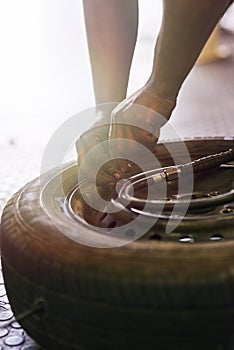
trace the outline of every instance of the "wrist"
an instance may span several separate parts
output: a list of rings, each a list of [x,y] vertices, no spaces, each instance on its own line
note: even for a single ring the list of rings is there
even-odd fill
[[[172,96],[169,96],[165,94],[161,91],[158,91],[158,90],[154,85],[149,82],[147,84],[150,91],[153,97],[153,100],[156,108],[155,109],[166,118],[169,119],[172,113],[176,106],[177,98]]]

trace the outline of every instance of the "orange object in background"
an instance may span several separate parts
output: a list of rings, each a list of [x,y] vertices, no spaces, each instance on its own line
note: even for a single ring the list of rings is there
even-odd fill
[[[220,30],[219,26],[216,26],[214,30],[210,36],[199,57],[197,63],[200,64],[206,64],[217,60],[229,58],[231,54],[231,51],[227,45],[223,44],[221,44],[220,31]]]

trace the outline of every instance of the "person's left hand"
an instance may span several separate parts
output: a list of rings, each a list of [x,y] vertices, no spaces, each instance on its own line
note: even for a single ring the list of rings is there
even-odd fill
[[[81,171],[80,176],[99,186],[109,188],[113,188],[118,180],[122,177],[122,173],[124,170],[121,165],[118,159],[112,159],[108,143],[109,124],[104,123],[93,127],[80,136],[76,143],[76,145],[78,156],[78,163],[80,171]]]

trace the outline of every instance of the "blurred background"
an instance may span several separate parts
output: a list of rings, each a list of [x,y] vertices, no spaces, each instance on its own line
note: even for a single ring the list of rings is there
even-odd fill
[[[43,0],[37,1],[33,0],[13,1],[1,2],[1,74],[1,99],[0,104],[1,118],[6,137],[19,137],[21,132],[34,139],[40,137],[47,137],[65,120],[79,111],[94,106],[94,100],[85,32],[81,0]],[[161,2],[156,7],[153,1],[149,0],[145,2],[140,1],[140,24],[139,39],[134,60],[131,78],[130,91],[142,85],[150,72],[155,36],[159,27],[161,15]]]

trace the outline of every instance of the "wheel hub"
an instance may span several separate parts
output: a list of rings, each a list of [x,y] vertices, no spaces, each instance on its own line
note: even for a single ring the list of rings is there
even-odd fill
[[[223,159],[218,165],[216,156],[216,166],[212,167],[209,156],[208,166],[204,170],[204,160],[202,164],[203,171],[194,172],[194,185],[192,194],[185,191],[178,191],[178,182],[174,171],[175,167],[171,167],[166,154],[162,154],[162,160],[163,168],[132,176],[122,182],[119,187],[117,196],[110,201],[110,209],[115,208],[104,214],[101,207],[100,212],[88,207],[83,202],[83,218],[87,224],[108,228],[110,236],[113,228],[117,226],[123,226],[130,222],[140,215],[142,225],[152,223],[151,228],[141,239],[153,241],[168,241],[180,243],[213,242],[234,239],[234,162],[222,155]],[[212,144],[208,139],[204,155],[204,141],[192,140],[187,143],[192,160],[206,156],[217,151],[226,152],[226,157],[229,147],[233,145],[233,141],[228,142],[224,140],[214,140]],[[90,185],[84,183],[75,188],[69,196],[68,213],[76,220],[80,220],[82,215],[77,209],[77,203],[82,203],[83,199],[80,193],[81,186],[87,187],[87,192],[92,193]],[[161,197],[162,191],[160,190],[161,182],[151,180],[162,176],[162,171],[165,175],[165,168],[168,175],[166,190],[166,196]],[[185,215],[182,209],[187,206]],[[135,235],[131,231],[127,235]],[[196,168],[197,163],[193,162]],[[170,231],[170,227],[175,228]]]

